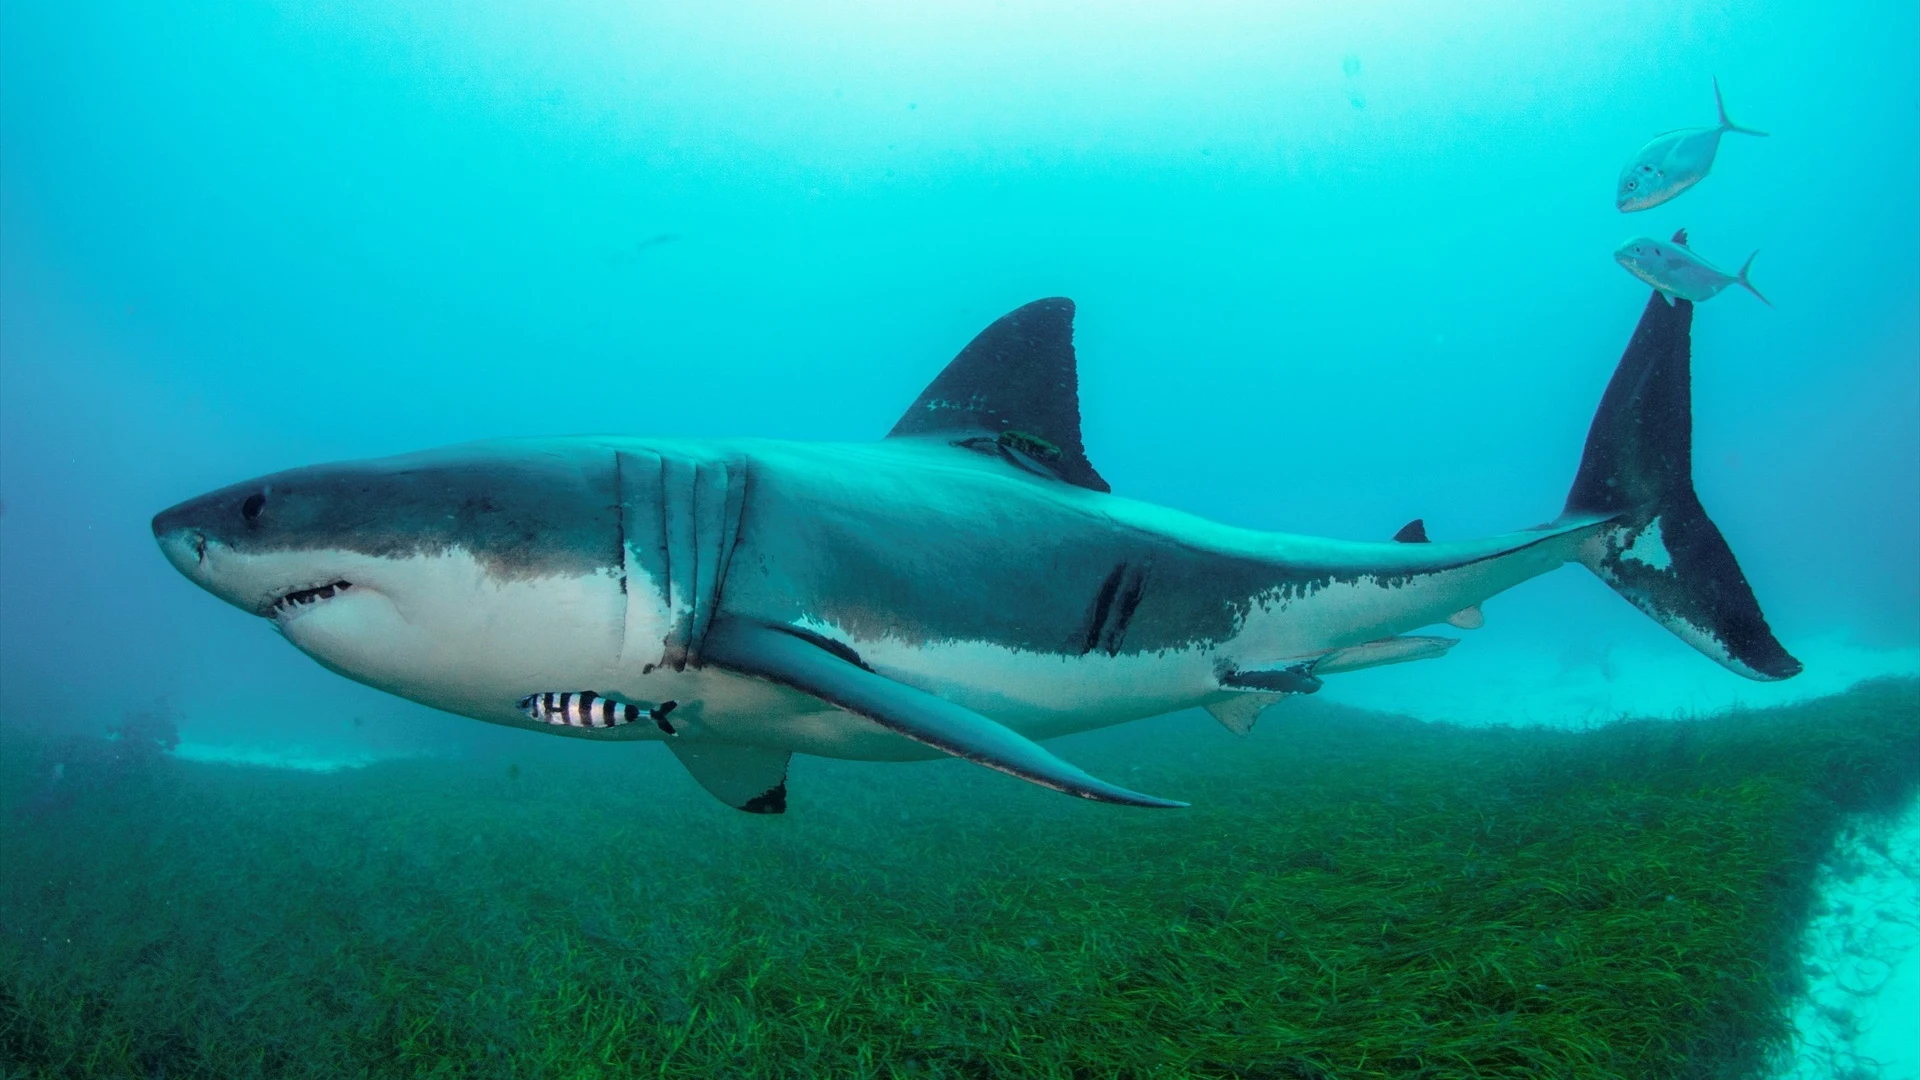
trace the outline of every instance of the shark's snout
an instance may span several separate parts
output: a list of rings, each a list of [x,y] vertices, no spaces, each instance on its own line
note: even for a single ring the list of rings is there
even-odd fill
[[[232,548],[251,522],[242,514],[243,498],[229,488],[179,503],[155,515],[150,526],[163,555],[183,576],[222,599],[252,611],[261,605],[251,593],[256,583],[236,579]]]
[[[151,527],[156,540],[168,561],[184,575],[197,580],[197,572],[205,562],[208,541],[205,527],[198,527],[196,510],[201,500],[192,500],[177,505],[156,515],[152,520]]]
[[[156,526],[155,535],[163,554],[176,569],[190,578],[194,578],[205,560],[207,541],[203,534],[189,530],[179,530],[164,532]]]

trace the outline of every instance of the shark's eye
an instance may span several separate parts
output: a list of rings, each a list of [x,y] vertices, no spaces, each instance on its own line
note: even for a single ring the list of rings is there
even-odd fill
[[[263,508],[266,500],[264,494],[257,492],[248,496],[244,501],[241,507],[241,512],[244,519],[250,523],[257,519]]]

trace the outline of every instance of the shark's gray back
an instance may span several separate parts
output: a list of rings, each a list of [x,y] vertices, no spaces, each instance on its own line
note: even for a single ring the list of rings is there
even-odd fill
[[[1072,655],[1148,652],[1219,641],[1233,632],[1251,598],[1276,586],[1289,572],[1272,561],[1194,546],[1178,535],[1104,512],[1124,501],[1028,474],[1002,461],[935,444],[867,446],[782,446],[747,455],[749,481],[739,538],[721,598],[722,611],[777,623],[820,621],[862,640],[889,637],[911,644],[960,640],[989,642],[1026,651]]]

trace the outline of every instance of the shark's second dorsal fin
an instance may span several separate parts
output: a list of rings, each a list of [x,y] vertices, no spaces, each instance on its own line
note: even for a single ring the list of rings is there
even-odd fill
[[[1034,301],[998,319],[972,340],[927,387],[890,432],[889,437],[936,436],[978,439],[988,447],[1004,447],[1008,455],[1069,483],[1103,492],[1111,490],[1088,461],[1081,439],[1076,364],[1072,341],[1073,302],[1065,297]]]

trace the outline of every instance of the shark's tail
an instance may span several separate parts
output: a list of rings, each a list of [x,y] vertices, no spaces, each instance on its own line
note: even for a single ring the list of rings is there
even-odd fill
[[[1770,133],[1741,126],[1732,121],[1727,113],[1719,85],[1716,77],[1713,82],[1719,121],[1719,126],[1722,131],[1737,133],[1760,137],[1767,137]]]
[[[1803,667],[1775,639],[1731,550],[1695,496],[1691,474],[1690,330],[1692,304],[1685,300],[1668,301],[1656,292],[1652,297],[1593,418],[1580,468],[1566,502],[1565,515],[1611,519],[1581,549],[1579,560],[1630,602],[1700,651],[1739,674],[1759,681],[1795,676]]]

